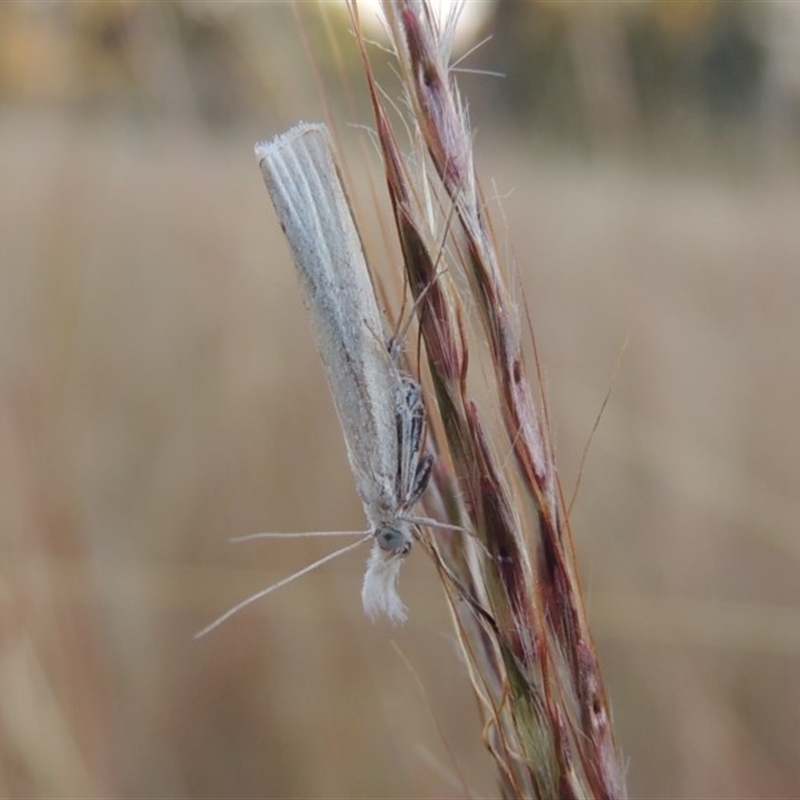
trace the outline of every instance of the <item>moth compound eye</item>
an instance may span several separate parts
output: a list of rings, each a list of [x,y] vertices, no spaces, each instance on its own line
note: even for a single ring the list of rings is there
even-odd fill
[[[407,533],[392,527],[381,527],[376,534],[376,538],[381,549],[396,555],[405,555],[411,550],[411,541]]]

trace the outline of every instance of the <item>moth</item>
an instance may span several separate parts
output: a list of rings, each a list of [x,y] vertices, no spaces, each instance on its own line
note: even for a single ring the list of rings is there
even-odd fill
[[[397,623],[406,620],[406,610],[396,590],[401,567],[412,547],[414,525],[427,524],[449,527],[412,514],[430,479],[434,456],[423,450],[426,428],[426,414],[419,383],[399,366],[400,344],[388,337],[368,271],[364,250],[345,191],[329,131],[322,124],[301,124],[270,141],[258,143],[255,148],[262,174],[293,256],[305,304],[345,440],[349,463],[369,526],[358,541],[340,549],[242,602],[199,633],[203,635],[244,606],[368,540],[372,543],[362,587],[362,601],[366,613],[373,619],[384,614]],[[255,534],[268,537],[312,535],[316,534]]]

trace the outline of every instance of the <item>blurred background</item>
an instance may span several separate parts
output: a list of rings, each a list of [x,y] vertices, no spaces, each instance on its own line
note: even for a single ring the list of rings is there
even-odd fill
[[[338,3],[104,2],[0,3],[0,796],[12,797],[496,797],[494,766],[482,747],[479,717],[433,570],[421,554],[409,559],[400,585],[411,615],[404,629],[367,621],[358,594],[366,551],[350,554],[251,607],[200,642],[192,634],[231,605],[328,551],[325,541],[228,543],[227,537],[255,532],[361,528],[364,520],[287,252],[253,156],[253,143],[303,120],[335,123],[369,250],[391,272],[397,270],[378,166],[360,126],[371,121],[348,17]],[[610,387],[610,400],[590,449],[572,520],[588,603],[634,797],[800,797],[800,424],[800,4],[647,0],[590,4],[539,0],[525,3],[467,3],[460,78],[476,132],[477,163],[502,248],[518,270],[539,347],[565,494],[571,495],[590,430]],[[394,86],[386,56],[375,48],[381,81]]]

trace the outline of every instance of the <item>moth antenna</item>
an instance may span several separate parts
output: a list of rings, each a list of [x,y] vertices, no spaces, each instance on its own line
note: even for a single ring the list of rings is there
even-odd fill
[[[478,535],[473,531],[467,528],[453,524],[443,523],[431,518],[423,517],[409,517],[405,520],[415,525],[420,525],[437,529],[455,531],[463,533],[469,537],[473,538],[484,552],[487,555],[491,558],[491,554]]]
[[[227,611],[211,623],[193,635],[193,639],[197,640],[209,633],[235,614],[247,606],[295,580],[311,572],[326,563],[349,551],[354,549],[370,538],[371,533],[364,536],[356,542],[347,545],[323,557],[281,580],[245,599]]]
[[[440,522],[432,518],[424,517],[412,516],[403,518],[414,525],[420,525],[445,530],[449,530],[461,532],[473,537],[477,534],[467,528],[458,525]]]
[[[362,535],[366,533],[365,531],[317,531],[313,532],[261,532],[230,538],[228,541],[232,543],[239,543],[255,539],[274,538],[310,538],[333,537],[340,537]]]

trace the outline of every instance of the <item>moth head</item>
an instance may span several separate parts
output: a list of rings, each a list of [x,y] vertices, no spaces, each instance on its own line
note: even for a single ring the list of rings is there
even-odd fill
[[[404,526],[383,524],[375,530],[375,538],[381,550],[393,555],[404,556],[410,552],[413,540],[409,529]]]

